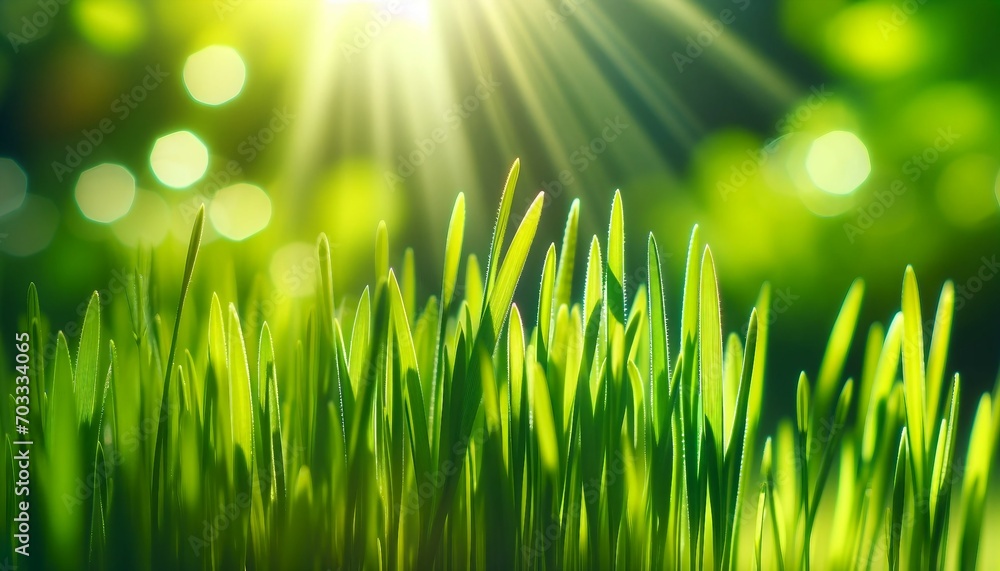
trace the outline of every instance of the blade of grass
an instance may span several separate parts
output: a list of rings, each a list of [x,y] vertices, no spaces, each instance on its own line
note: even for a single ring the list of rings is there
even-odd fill
[[[164,381],[160,402],[158,426],[154,449],[153,480],[151,494],[152,516],[154,539],[160,524],[158,516],[159,512],[159,490],[161,457],[164,443],[162,434],[166,428],[169,387],[177,348],[182,312],[189,290],[194,268],[201,242],[204,225],[205,209],[203,204],[199,209],[193,226],[189,244],[171,342],[167,362],[167,367],[163,377]]]

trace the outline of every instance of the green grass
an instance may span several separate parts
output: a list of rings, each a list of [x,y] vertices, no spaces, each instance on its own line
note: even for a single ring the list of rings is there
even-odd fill
[[[440,296],[416,304],[413,251],[407,250],[397,272],[385,225],[376,229],[375,282],[358,296],[344,297],[333,291],[331,249],[325,235],[317,240],[318,289],[302,310],[250,329],[241,321],[240,308],[255,308],[269,293],[258,286],[238,297],[233,277],[197,264],[204,211],[195,224],[178,296],[163,292],[147,253],[141,253],[127,295],[104,309],[96,293],[90,301],[76,348],[59,332],[54,359],[43,362],[41,340],[32,345],[32,556],[14,558],[12,531],[3,538],[3,553],[22,568],[207,569],[628,569],[975,568],[984,536],[987,485],[1000,431],[999,390],[981,396],[972,422],[959,418],[961,378],[945,374],[954,296],[950,282],[943,288],[927,346],[916,277],[908,267],[903,280],[901,308],[887,328],[873,323],[863,341],[855,341],[864,285],[854,282],[834,323],[819,370],[803,372],[773,435],[760,433],[764,392],[790,393],[791,380],[767,377],[770,289],[765,283],[742,331],[723,334],[715,260],[694,228],[679,297],[663,272],[655,238],[648,236],[647,284],[626,284],[623,202],[615,193],[607,237],[578,241],[579,202],[571,208],[562,245],[549,245],[540,277],[522,271],[543,211],[540,193],[514,228],[509,228],[519,165],[515,162],[503,192],[485,272],[475,255],[464,255],[465,199],[458,196],[447,235]],[[50,329],[33,285],[22,324],[34,340],[48,339]],[[0,512],[13,519],[12,463],[0,467]],[[520,308],[512,303],[516,288],[539,288],[538,308]],[[848,350],[864,342],[862,371],[844,373]],[[573,300],[574,282],[585,276],[583,300]],[[679,320],[666,309],[680,301]],[[8,435],[5,458],[14,455]]]

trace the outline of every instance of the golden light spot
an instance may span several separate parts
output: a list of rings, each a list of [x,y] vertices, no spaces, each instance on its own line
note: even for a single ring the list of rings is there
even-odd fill
[[[160,244],[168,233],[170,221],[170,211],[168,205],[158,193],[151,191],[138,189],[132,208],[127,215],[112,224],[112,230],[115,235],[123,244],[132,247],[142,244],[153,246]]]
[[[16,162],[8,158],[0,158],[0,217],[19,208],[25,200],[27,189],[27,176]]]
[[[131,173],[120,165],[105,163],[85,171],[80,175],[75,188],[75,199],[84,216],[96,222],[109,223],[122,217],[128,212],[134,200],[136,187],[135,180]]]
[[[842,195],[851,193],[866,180],[872,170],[868,150],[862,141],[853,133],[846,131],[832,131],[814,140],[806,156],[805,166],[811,180],[818,188],[831,194]]]
[[[199,138],[188,130],[175,132],[157,139],[150,156],[151,167],[155,175],[164,185],[174,188],[186,188],[201,178],[207,170],[209,157],[207,147]]]
[[[245,183],[238,183],[218,191],[211,201],[209,208],[209,216],[213,226],[220,235],[234,241],[241,241],[263,230],[269,223],[272,210],[269,196],[259,187]]]
[[[236,97],[243,89],[246,78],[246,67],[244,61],[236,50],[228,46],[214,45],[205,48],[189,56],[184,66],[183,73],[184,84],[192,98],[201,103],[209,105],[220,105]]]

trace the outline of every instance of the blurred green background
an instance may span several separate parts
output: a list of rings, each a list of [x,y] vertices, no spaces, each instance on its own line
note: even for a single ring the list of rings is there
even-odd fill
[[[466,250],[485,255],[504,174],[516,156],[523,161],[514,217],[542,190],[548,194],[542,227],[516,300],[531,307],[546,243],[558,242],[572,199],[582,199],[581,236],[605,236],[612,191],[623,191],[627,229],[626,292],[644,279],[646,233],[655,231],[667,265],[673,315],[679,315],[681,272],[692,225],[699,224],[719,266],[725,328],[740,331],[764,279],[776,290],[769,365],[777,402],[789,400],[798,370],[815,373],[833,319],[852,279],[862,276],[868,285],[861,323],[887,322],[898,307],[903,268],[910,262],[918,272],[928,318],[945,278],[958,286],[950,370],[962,371],[971,396],[992,386],[1000,356],[999,174],[1000,170],[998,5],[984,1],[702,0],[603,2],[596,0],[374,0],[258,1],[6,0],[0,7],[0,28],[7,41],[0,51],[0,278],[2,325],[12,331],[31,280],[54,324],[79,320],[77,307],[97,288],[111,303],[140,243],[150,244],[160,269],[178,272],[196,207],[207,203],[210,223],[203,252],[210,264],[232,270],[243,293],[258,279],[274,289],[272,312],[311,292],[315,235],[324,230],[332,240],[338,296],[348,299],[371,279],[375,226],[386,220],[397,264],[405,245],[415,246],[421,298],[438,292],[447,220],[457,192],[466,192],[470,220]],[[858,371],[863,337],[856,337],[851,371]]]

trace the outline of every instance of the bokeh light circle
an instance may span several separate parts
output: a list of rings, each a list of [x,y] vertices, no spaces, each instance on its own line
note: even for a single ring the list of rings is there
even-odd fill
[[[183,78],[185,86],[192,98],[201,103],[209,105],[220,105],[236,97],[243,89],[246,78],[246,67],[244,61],[236,50],[227,46],[213,45],[196,52],[188,57],[183,68]]]
[[[135,180],[131,173],[120,165],[105,163],[84,171],[80,176],[75,187],[75,199],[84,216],[96,222],[110,223],[125,215],[131,207],[135,196],[136,186]]]
[[[215,230],[224,237],[236,241],[241,241],[263,230],[269,223],[272,211],[270,199],[264,190],[257,186],[245,183],[239,183],[219,190],[212,199],[209,208],[209,216]]]
[[[150,164],[155,175],[164,185],[174,188],[186,188],[201,178],[207,170],[209,158],[208,149],[199,138],[189,131],[184,130],[172,133],[156,140],[150,156]]]
[[[821,136],[814,140],[807,153],[805,165],[811,181],[820,189],[832,194],[843,195],[851,193],[865,181],[871,172],[871,165],[867,146],[854,134],[847,131],[832,131]]]
[[[25,200],[27,189],[27,175],[16,162],[8,158],[0,158],[0,217],[19,208]]]

